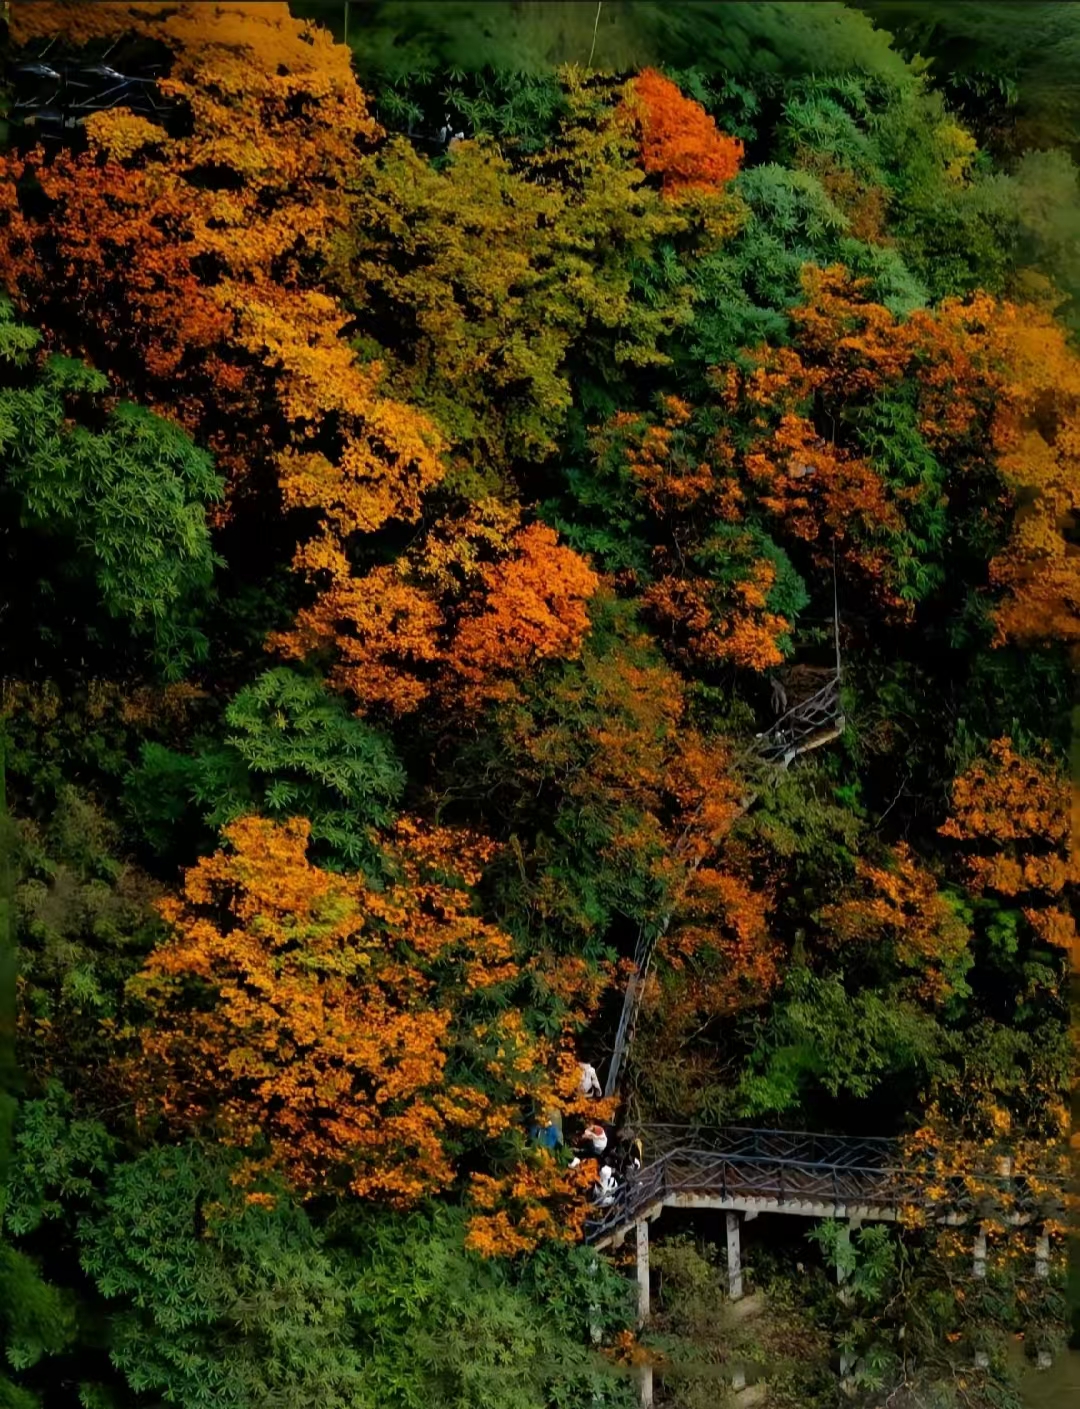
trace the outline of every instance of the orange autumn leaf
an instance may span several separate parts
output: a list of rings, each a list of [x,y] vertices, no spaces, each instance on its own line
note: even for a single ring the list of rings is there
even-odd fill
[[[684,399],[667,394],[660,398],[660,420],[625,412],[618,413],[591,435],[590,447],[599,458],[620,450],[625,459],[626,469],[645,502],[660,517],[709,508],[725,494],[734,460],[733,450],[718,433],[706,447],[700,447],[692,423],[693,409]]]
[[[683,1006],[691,999],[695,1018],[723,1016],[765,1002],[780,980],[781,949],[769,927],[769,897],[737,874],[704,865],[694,872],[667,937],[660,948],[663,956],[682,978],[665,996],[665,1005]]]

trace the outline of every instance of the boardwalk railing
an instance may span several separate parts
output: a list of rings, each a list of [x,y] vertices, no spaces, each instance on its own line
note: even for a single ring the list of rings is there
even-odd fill
[[[609,1208],[598,1208],[584,1230],[587,1243],[606,1243],[643,1218],[652,1217],[665,1205],[736,1207],[823,1216],[843,1216],[857,1210],[864,1216],[896,1218],[902,1208],[934,1208],[936,1219],[959,1222],[992,1216],[999,1207],[999,1196],[1007,1195],[1016,1222],[1060,1216],[1059,1192],[1028,1194],[1025,1179],[981,1172],[969,1179],[955,1178],[932,1198],[914,1170],[903,1167],[899,1142],[885,1138],[835,1136],[738,1128],[687,1131],[687,1127],[657,1126],[644,1131],[650,1147],[660,1152],[649,1164],[626,1179]]]
[[[747,754],[786,768],[799,754],[840,735],[845,723],[841,705],[841,680],[838,669],[831,679],[809,698],[786,712],[766,731],[756,736],[747,750]]]
[[[660,1155],[686,1148],[721,1151],[733,1159],[744,1156],[767,1157],[812,1164],[824,1164],[848,1167],[885,1167],[898,1162],[900,1149],[898,1142],[890,1137],[832,1135],[813,1132],[783,1131],[755,1127],[664,1124],[649,1124],[641,1128],[642,1136],[651,1152]]]

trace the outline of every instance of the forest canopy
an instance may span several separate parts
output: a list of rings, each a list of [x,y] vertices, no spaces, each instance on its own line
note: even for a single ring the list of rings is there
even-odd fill
[[[1080,505],[1080,129],[1067,76],[1080,16],[1068,6],[734,3],[75,3],[6,4],[0,148],[0,493],[10,573],[0,596],[5,1091],[0,1124],[0,1407],[550,1409],[589,1402],[699,1409],[746,1364],[758,1364],[766,1405],[1020,1409],[1022,1358],[1059,1354],[1068,1336],[1061,1194],[1074,1068],[1067,982],[1079,964],[1068,756],[1080,589],[1075,527]],[[740,1321],[712,1222],[654,1225],[653,1319],[636,1316],[627,1249],[593,1247],[596,1220],[661,1163],[663,1130],[720,1142],[741,1126],[895,1159],[907,1194],[852,1239],[834,1219],[747,1219],[747,1274],[761,1298]],[[582,1143],[600,1120],[608,1154]]]

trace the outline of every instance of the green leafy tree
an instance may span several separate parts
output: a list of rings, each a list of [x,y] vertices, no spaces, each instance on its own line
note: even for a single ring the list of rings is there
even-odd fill
[[[312,822],[312,840],[329,861],[351,868],[374,861],[376,851],[369,839],[371,829],[387,825],[404,787],[404,772],[388,737],[350,714],[341,698],[328,692],[319,680],[282,667],[267,671],[235,696],[224,712],[225,738],[204,737],[190,754],[182,754],[157,743],[144,744],[140,762],[127,779],[128,808],[138,829],[157,852],[176,852],[178,839],[187,836],[190,845],[210,841],[219,827],[241,815],[257,812],[276,818],[304,816]]]
[[[35,1260],[10,1245],[6,1239],[0,1237],[0,1341],[8,1368],[18,1375],[36,1366],[44,1357],[64,1351],[74,1341],[74,1314],[70,1299],[60,1289],[43,1279]],[[40,1409],[41,1400],[33,1390],[0,1372],[0,1405],[5,1409]]]
[[[841,1293],[831,1304],[833,1337],[841,1356],[841,1371],[849,1389],[879,1391],[893,1384],[899,1367],[899,1346],[883,1333],[881,1307],[890,1293],[892,1302],[903,1286],[902,1275],[907,1260],[894,1230],[885,1225],[866,1225],[852,1236],[846,1224],[827,1218],[810,1229],[806,1237],[818,1245],[827,1265],[844,1285]]]
[[[221,1405],[252,1409],[270,1402],[291,1407],[316,1402],[356,1409],[470,1409],[479,1402],[494,1409],[544,1409],[600,1390],[616,1409],[634,1402],[605,1361],[585,1344],[590,1316],[603,1334],[626,1323],[628,1288],[584,1247],[540,1254],[521,1270],[464,1251],[464,1214],[443,1207],[405,1217],[337,1213],[321,1227],[280,1188],[246,1199],[230,1184],[231,1162],[218,1152],[191,1145],[151,1151],[116,1169],[99,1215],[86,1217],[81,1228],[82,1262],[103,1295],[115,1303],[111,1355],[132,1389],[190,1409]]]
[[[630,1318],[630,1288],[622,1277],[586,1247],[547,1247],[518,1267],[499,1260],[485,1262],[463,1250],[464,1221],[460,1211],[439,1207],[401,1219],[369,1218],[353,1224],[343,1236],[357,1253],[355,1305],[359,1334],[370,1358],[371,1378],[386,1409],[470,1409],[479,1403],[497,1409],[547,1409],[551,1406],[588,1402],[598,1396],[616,1409],[635,1403],[634,1386],[587,1344],[589,1325],[603,1338],[621,1330]]]
[[[17,872],[15,903],[21,991],[22,1063],[39,1082],[52,1075],[81,1086],[89,1098],[104,1099],[92,1080],[107,1054],[108,1040],[102,1026],[119,1018],[124,985],[153,945],[161,927],[153,904],[160,890],[150,877],[121,857],[119,829],[90,798],[69,785],[60,790],[53,813],[45,825],[26,819],[18,823],[14,856]]]
[[[340,276],[363,333],[392,341],[388,347],[402,392],[430,410],[471,462],[503,469],[509,457],[539,459],[550,455],[572,395],[562,371],[569,343],[581,323],[560,257],[564,201],[557,188],[535,185],[516,173],[492,143],[463,143],[438,171],[404,139],[396,139],[363,163],[355,228],[341,244]]]
[[[20,584],[19,613],[6,601],[6,629],[19,640],[19,621],[31,603],[37,643],[67,650],[78,637],[70,628],[73,621],[91,641],[101,642],[109,618],[146,645],[151,657],[167,676],[176,678],[208,652],[208,641],[198,625],[198,614],[210,590],[216,562],[206,521],[206,506],[220,496],[221,484],[210,458],[173,424],[130,403],[110,404],[106,377],[81,363],[58,355],[37,363],[38,333],[13,323],[10,301],[0,302],[0,483],[9,522],[15,523],[12,581]],[[94,607],[104,614],[106,621],[95,620]]]
[[[973,0],[861,0],[856,6],[892,37],[899,52],[928,61],[931,78],[981,134],[1005,153],[1068,144],[1078,151],[1078,110],[1075,74],[1080,55],[1080,19],[1072,6],[1053,3],[1028,3],[1024,0],[1001,0],[990,6]]]
[[[101,1352],[100,1327],[78,1267],[77,1219],[99,1204],[103,1182],[115,1159],[115,1143],[97,1120],[75,1117],[72,1098],[57,1081],[49,1081],[41,1093],[20,1105],[8,1177],[0,1203],[0,1323],[6,1323],[8,1363],[19,1373],[20,1388],[0,1380],[0,1403],[7,1409],[39,1409],[40,1404],[69,1401],[77,1383],[96,1368],[108,1375],[108,1367]]]
[[[15,1063],[15,1013],[14,1009],[15,939],[12,851],[14,831],[6,808],[3,738],[0,734],[0,984],[0,1138],[0,1345],[6,1370],[0,1372],[0,1404],[5,1409],[38,1409],[38,1396],[4,1371],[22,1372],[38,1363],[47,1354],[63,1350],[72,1340],[73,1321],[70,1304],[59,1289],[44,1280],[34,1260],[14,1246],[6,1230],[12,1176],[13,1137],[19,1079]]]
[[[135,1392],[153,1394],[184,1409],[218,1406],[247,1409],[270,1403],[297,1407],[317,1403],[351,1409],[379,1403],[349,1333],[350,1282],[308,1219],[287,1197],[246,1202],[230,1185],[230,1162],[219,1153],[190,1146],[156,1148],[114,1171],[100,1215],[85,1218],[80,1233],[82,1264],[104,1297],[118,1305],[112,1319],[111,1359]]]
[[[944,1038],[936,1021],[913,1005],[885,992],[869,989],[852,993],[839,974],[821,978],[799,966],[790,972],[784,991],[772,1009],[751,1052],[734,1101],[739,1117],[779,1116],[788,1111],[812,1106],[815,1093],[864,1101],[906,1076],[908,1101],[935,1065]]]
[[[794,0],[737,0],[719,7],[704,0],[675,4],[620,0],[597,7],[565,0],[487,3],[468,0],[440,3],[436,0],[385,0],[350,13],[350,38],[370,79],[399,78],[409,73],[473,72],[487,68],[536,74],[563,64],[591,64],[605,71],[626,71],[657,63],[681,67],[696,60],[715,70],[755,75],[862,70],[885,76],[903,72],[903,60],[864,16],[838,1],[806,6]],[[338,20],[344,17],[329,0],[301,0],[301,12]]]

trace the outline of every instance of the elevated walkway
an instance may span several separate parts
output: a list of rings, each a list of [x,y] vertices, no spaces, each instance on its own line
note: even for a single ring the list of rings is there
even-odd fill
[[[733,1303],[742,1299],[741,1224],[765,1213],[841,1220],[840,1237],[849,1240],[852,1229],[865,1222],[897,1222],[910,1207],[932,1209],[931,1220],[938,1224],[972,1225],[972,1277],[984,1280],[988,1275],[987,1221],[1000,1217],[1003,1204],[1010,1208],[1001,1221],[1013,1227],[1034,1224],[1034,1274],[1040,1280],[1051,1276],[1050,1230],[1044,1225],[1064,1218],[1064,1189],[1011,1175],[1011,1161],[987,1156],[998,1172],[973,1171],[977,1196],[964,1178],[949,1181],[941,1197],[931,1199],[923,1183],[902,1163],[900,1143],[894,1139],[777,1131],[742,1127],[712,1128],[667,1125],[642,1128],[642,1139],[655,1156],[620,1188],[611,1207],[599,1209],[585,1227],[585,1240],[596,1249],[621,1245],[632,1231],[636,1245],[637,1323],[645,1326],[650,1314],[650,1224],[667,1208],[720,1210],[725,1212],[728,1295]],[[640,1368],[639,1401],[643,1409],[652,1409],[652,1367],[647,1363]],[[841,1298],[847,1297],[845,1263],[841,1258],[835,1269]],[[730,1383],[737,1391],[745,1385],[744,1367],[736,1366]],[[841,1358],[842,1376],[851,1370],[851,1358]]]
[[[841,706],[841,678],[839,668],[833,676],[815,693],[780,716],[768,730],[755,736],[743,756],[747,760],[756,758],[785,770],[800,755],[827,744],[840,737],[847,725]]]
[[[716,1128],[657,1126],[642,1131],[647,1148],[658,1151],[653,1159],[622,1184],[613,1203],[586,1224],[585,1241],[598,1248],[621,1243],[628,1231],[643,1222],[653,1222],[665,1208],[712,1209],[754,1217],[762,1213],[843,1219],[850,1223],[899,1221],[904,1208],[935,1208],[934,1221],[961,1225],[988,1215],[958,1179],[942,1199],[931,1200],[913,1173],[902,1165],[900,1143],[890,1139],[762,1130],[742,1127]],[[1009,1220],[1018,1225],[1061,1215],[1058,1195],[1025,1197],[1024,1181],[996,1173],[982,1182],[1008,1192],[1015,1204]]]

